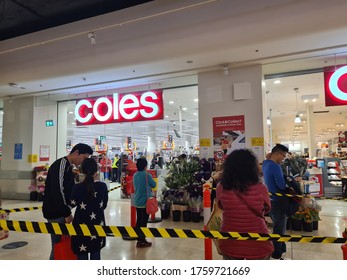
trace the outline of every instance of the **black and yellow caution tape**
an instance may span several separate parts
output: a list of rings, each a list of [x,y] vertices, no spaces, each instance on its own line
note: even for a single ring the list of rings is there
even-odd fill
[[[22,212],[35,210],[42,209],[42,206],[37,206],[39,207],[26,207],[10,209],[0,209],[0,214],[3,213],[11,213]]]
[[[269,192],[270,197],[272,195],[281,197],[285,196],[292,197],[307,198],[311,198],[327,200],[342,200],[347,201],[347,198],[337,197],[332,198],[328,198],[321,196],[323,197],[318,197],[310,195],[299,195],[289,194],[277,193],[273,193]]]
[[[86,236],[115,237],[128,237],[135,238],[139,237],[158,238],[189,238],[208,239],[206,238],[219,239],[248,240],[263,241],[293,242],[306,243],[347,243],[347,239],[342,237],[305,236],[297,235],[262,234],[258,233],[246,233],[230,232],[208,231],[202,230],[180,229],[154,228],[150,228],[123,226],[112,226],[90,225],[83,224],[79,225],[39,222],[4,220],[0,220],[0,227],[6,230],[23,232],[51,234],[77,236],[78,235]]]
[[[37,206],[39,207],[26,207],[10,209],[0,209],[0,214],[3,213],[11,213],[22,212],[35,210],[42,209],[42,206]],[[121,187],[122,186],[119,186],[112,188],[107,191],[109,192],[113,191],[115,190]]]

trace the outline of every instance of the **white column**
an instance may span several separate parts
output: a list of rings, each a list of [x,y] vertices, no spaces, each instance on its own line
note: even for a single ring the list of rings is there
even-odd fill
[[[306,110],[307,116],[307,121],[306,119],[308,131],[308,139],[309,157],[311,158],[316,156],[316,144],[314,127],[313,108],[313,106],[307,104]]]
[[[155,139],[156,141],[156,134],[154,125],[149,127],[148,136],[148,143],[147,148],[149,159],[150,160],[152,159],[153,155],[153,154],[156,150],[156,144]]]

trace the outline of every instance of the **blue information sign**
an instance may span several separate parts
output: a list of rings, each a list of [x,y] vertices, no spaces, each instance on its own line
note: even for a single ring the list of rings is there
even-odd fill
[[[22,159],[23,143],[15,143],[14,150],[14,158],[15,160],[19,160]]]

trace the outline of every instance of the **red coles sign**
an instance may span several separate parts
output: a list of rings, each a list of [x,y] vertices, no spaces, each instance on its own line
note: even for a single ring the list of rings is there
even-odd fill
[[[75,112],[76,124],[80,126],[83,125],[102,124],[106,123],[129,122],[163,119],[163,107],[162,90],[128,93],[123,94],[115,93],[109,97],[103,97],[83,99],[78,101],[75,108]]]
[[[332,106],[347,105],[347,65],[338,66],[324,67],[324,75],[325,97],[325,106]]]

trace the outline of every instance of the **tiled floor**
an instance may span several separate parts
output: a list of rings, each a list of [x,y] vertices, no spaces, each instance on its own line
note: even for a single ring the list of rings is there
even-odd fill
[[[146,259],[179,260],[204,260],[204,241],[200,239],[156,238],[149,239],[154,245],[149,248],[136,248],[136,241],[129,241],[114,237],[108,237],[106,246],[102,251],[102,259],[107,260],[142,260]],[[0,241],[0,259],[5,260],[44,260],[48,259],[50,248],[50,236],[47,234],[23,233],[11,231],[9,238]],[[343,201],[329,200],[318,200],[319,204],[322,205],[321,217],[322,219],[319,223],[319,229],[313,233],[288,231],[287,234],[295,234],[311,236],[321,236],[340,237],[346,226],[347,216],[347,202]],[[288,253],[286,257],[296,260],[342,260],[342,255],[341,244],[303,243],[295,243],[287,242]],[[109,204],[106,210],[107,225],[124,226],[130,226],[130,200],[126,199],[120,199],[119,190],[110,192],[110,199]],[[174,222],[170,219],[157,223],[148,223],[149,228],[150,227],[194,229],[203,229],[203,222],[197,223]],[[45,221],[40,210],[35,210],[10,214],[10,220]],[[19,207],[40,206],[40,202],[21,201],[13,200],[3,200],[2,209],[10,209]],[[18,241],[25,241],[29,243],[26,246],[15,249],[7,249],[1,248],[6,244]],[[216,252],[213,246],[213,260],[223,259]]]

